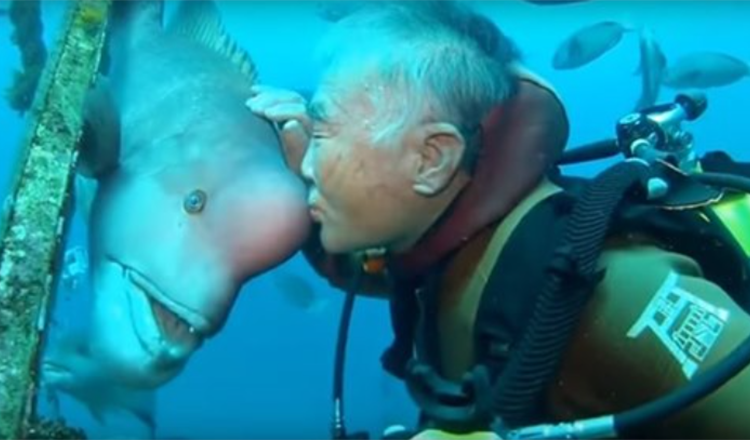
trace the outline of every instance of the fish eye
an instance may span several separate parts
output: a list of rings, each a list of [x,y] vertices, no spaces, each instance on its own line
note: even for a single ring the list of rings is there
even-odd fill
[[[204,209],[207,199],[207,194],[203,191],[199,189],[195,189],[188,194],[185,198],[183,203],[183,207],[185,211],[189,214],[195,214],[199,213]]]

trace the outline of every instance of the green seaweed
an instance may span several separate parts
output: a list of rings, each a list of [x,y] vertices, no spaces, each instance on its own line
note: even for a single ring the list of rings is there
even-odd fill
[[[11,38],[12,43],[18,47],[21,55],[21,69],[15,69],[12,84],[5,92],[5,96],[10,107],[23,115],[30,108],[47,59],[47,50],[43,38],[44,27],[41,16],[41,0],[12,0],[7,11],[14,29]]]

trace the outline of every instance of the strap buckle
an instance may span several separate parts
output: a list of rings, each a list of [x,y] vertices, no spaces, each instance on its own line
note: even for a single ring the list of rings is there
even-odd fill
[[[484,365],[479,365],[465,375],[460,384],[450,382],[440,377],[431,366],[413,359],[407,364],[405,381],[409,392],[415,402],[429,419],[435,422],[442,429],[459,433],[469,433],[489,427],[493,420],[491,400],[491,388],[488,370]]]

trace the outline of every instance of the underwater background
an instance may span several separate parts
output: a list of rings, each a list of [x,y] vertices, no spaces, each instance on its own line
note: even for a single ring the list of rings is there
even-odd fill
[[[329,438],[333,355],[340,310],[344,295],[329,288],[326,282],[317,278],[300,255],[246,285],[224,329],[198,352],[181,375],[158,392],[157,435],[164,438]],[[521,48],[526,65],[553,84],[564,100],[571,123],[570,147],[613,136],[616,121],[632,110],[640,92],[640,77],[633,74],[639,60],[638,37],[628,34],[616,48],[593,63],[576,70],[554,71],[550,61],[557,45],[575,30],[602,20],[614,20],[625,24],[651,27],[668,60],[696,50],[720,51],[750,62],[750,1],[592,1],[578,4],[541,7],[521,1],[470,2],[494,20]],[[313,47],[330,24],[319,16],[316,2],[219,1],[226,29],[252,55],[260,73],[260,83],[301,90],[314,90],[318,74],[312,58]],[[396,423],[413,424],[417,413],[402,386],[381,370],[379,357],[392,339],[386,302],[363,298],[357,301],[349,339],[345,395],[347,426],[350,431],[365,429],[378,436],[385,426]],[[750,161],[750,78],[728,86],[707,90],[708,109],[698,121],[689,124],[699,153],[722,148],[739,160]],[[10,178],[27,120],[0,102],[0,201],[8,195]],[[62,414],[70,425],[83,427],[91,438],[136,437],[139,427],[127,414],[116,425],[103,426],[97,423],[80,403],[67,397],[62,403]],[[85,281],[74,287],[60,285],[54,320],[62,327],[74,327],[85,324],[89,291]],[[10,43],[11,27],[7,17],[0,17],[0,85],[8,87],[20,62],[17,48]],[[51,50],[68,1],[43,1],[45,40]],[[65,248],[86,247],[85,229],[76,215]],[[603,161],[566,168],[568,172],[590,175],[611,162]],[[316,297],[316,306],[294,300],[296,294],[283,289],[308,289]],[[677,91],[663,88],[658,103],[671,102]]]

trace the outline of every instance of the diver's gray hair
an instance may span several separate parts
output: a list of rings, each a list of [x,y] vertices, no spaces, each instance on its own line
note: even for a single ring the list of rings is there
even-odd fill
[[[492,22],[454,2],[440,0],[434,1],[391,2],[379,1],[361,8],[337,22],[323,40],[317,52],[318,60],[324,64],[324,72],[343,75],[343,81],[350,81],[366,90],[381,113],[374,134],[377,142],[398,134],[413,118],[451,123],[470,136],[492,107],[503,101],[512,93],[515,86],[507,67],[519,56],[516,49]],[[386,98],[381,95],[382,87],[372,87],[368,80],[384,86],[396,94]]]

